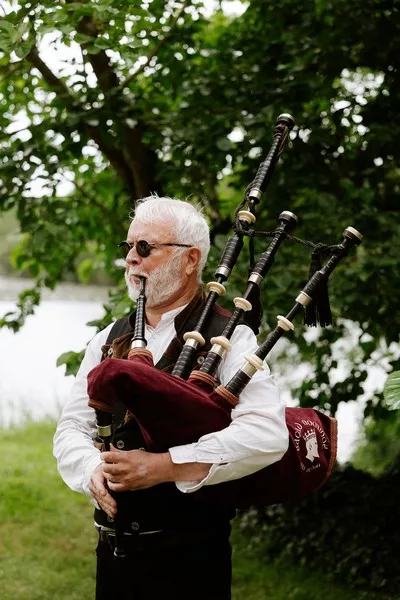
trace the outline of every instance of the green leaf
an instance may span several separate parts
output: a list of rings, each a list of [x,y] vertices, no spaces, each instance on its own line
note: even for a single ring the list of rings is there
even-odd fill
[[[58,357],[56,363],[57,367],[60,366],[65,365],[66,367],[65,375],[69,376],[70,375],[76,375],[79,368],[79,366],[83,359],[85,351],[83,350],[79,352],[74,352],[72,351],[64,353]]]
[[[82,33],[77,33],[74,39],[76,43],[81,44],[91,43],[94,41],[93,37]]]
[[[59,27],[60,31],[66,36],[70,35],[71,33],[75,31],[75,27],[72,25],[68,23],[64,23],[66,24],[61,24]]]
[[[28,22],[23,22],[19,24],[17,28],[18,33],[21,38],[27,33],[29,32],[31,28],[31,24]]]
[[[77,269],[77,273],[79,278],[83,283],[87,283],[89,282],[93,272],[94,268],[94,263],[92,258],[87,258],[83,260],[82,260],[78,266]]]
[[[11,41],[9,37],[1,36],[0,37],[0,49],[6,53],[8,54],[12,52],[15,48],[15,42]]]
[[[74,16],[92,16],[95,9],[96,8],[83,3],[77,2],[75,2],[70,4],[65,8],[69,11],[74,12]]]
[[[101,49],[99,50],[103,50],[111,48],[113,46],[113,42],[112,41],[105,38],[97,38],[94,43],[94,45],[95,47]]]
[[[383,393],[385,402],[388,407],[392,410],[396,410],[400,408],[400,371],[394,371],[390,373],[384,385]]]
[[[37,263],[32,261],[29,265],[29,272],[31,276],[31,277],[35,278],[39,275],[40,271],[40,265]]]
[[[91,44],[87,46],[86,45],[85,49],[87,53],[91,55],[95,55],[101,52],[102,51],[101,48],[100,48],[93,44]]]
[[[34,38],[29,38],[26,40],[21,41],[15,49],[15,53],[18,57],[19,58],[23,59],[24,58],[28,55],[32,48],[35,42]]]
[[[15,26],[11,23],[8,21],[4,19],[3,19],[1,20],[0,21],[0,30],[3,30],[11,34],[13,34],[15,31]]]
[[[217,140],[216,143],[217,148],[224,151],[228,151],[232,148],[232,144],[229,139],[225,138],[221,138]]]

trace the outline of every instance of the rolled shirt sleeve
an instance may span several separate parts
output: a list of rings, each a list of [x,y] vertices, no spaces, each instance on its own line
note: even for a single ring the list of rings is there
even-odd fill
[[[231,412],[232,422],[226,429],[202,436],[196,443],[170,448],[173,463],[201,462],[213,463],[209,473],[201,482],[178,482],[177,487],[184,492],[195,491],[204,485],[211,485],[239,478],[257,471],[281,459],[288,447],[288,434],[285,418],[285,405],[280,399],[277,387],[267,364],[264,361],[264,370],[256,372],[241,394],[239,402]],[[247,355],[253,353],[258,347],[257,340],[254,334],[248,327],[242,325],[237,327],[232,338],[232,348],[227,354],[220,367],[219,376],[222,385],[226,385],[244,363]]]
[[[95,411],[88,406],[87,383],[87,374],[101,361],[101,347],[105,343],[112,324],[94,337],[89,344],[71,389],[70,395],[63,409],[53,440],[53,453],[57,461],[58,470],[62,478],[71,489],[85,494],[90,498],[89,486],[90,478],[94,471],[101,462],[100,452],[93,444],[96,434],[96,420]]]

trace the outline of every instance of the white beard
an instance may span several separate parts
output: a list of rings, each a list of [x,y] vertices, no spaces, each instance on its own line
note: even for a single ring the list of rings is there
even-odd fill
[[[177,255],[167,263],[155,269],[148,274],[144,271],[139,271],[138,267],[131,267],[128,272],[125,272],[125,279],[128,291],[129,298],[135,303],[139,295],[139,286],[129,280],[131,275],[146,277],[146,286],[145,290],[146,300],[146,306],[153,307],[162,304],[166,302],[179,291],[182,283],[181,278],[181,265],[182,263],[181,256]]]

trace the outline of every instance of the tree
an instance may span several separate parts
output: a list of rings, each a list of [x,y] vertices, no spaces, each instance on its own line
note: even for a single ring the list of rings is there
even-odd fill
[[[297,233],[303,238],[330,243],[340,242],[342,229],[352,224],[366,236],[361,248],[340,266],[330,287],[333,314],[358,324],[358,344],[349,357],[348,374],[334,384],[330,376],[337,364],[330,347],[341,338],[347,324],[341,321],[311,342],[296,336],[299,360],[308,360],[313,370],[298,392],[301,401],[335,411],[338,403],[361,395],[368,365],[386,353],[391,343],[398,343],[400,316],[396,295],[399,272],[396,247],[399,236],[397,193],[399,189],[398,148],[397,139],[399,91],[396,84],[400,30],[398,3],[376,0],[296,2],[250,2],[241,18],[228,18],[219,10],[209,19],[202,12],[202,3],[191,0],[133,3],[111,0],[66,2],[21,2],[21,8],[4,16],[0,24],[2,117],[0,209],[4,211],[16,207],[23,235],[14,257],[19,268],[28,270],[38,280],[37,288],[22,298],[20,315],[6,315],[2,324],[17,328],[38,299],[41,286],[53,287],[78,268],[84,273],[103,266],[116,282],[121,276],[114,259],[114,243],[124,236],[126,217],[136,198],[155,190],[172,196],[190,196],[204,205],[212,225],[214,252],[210,261],[210,273],[231,225],[233,212],[269,146],[275,119],[280,112],[290,112],[297,118],[291,148],[284,153],[258,214],[257,229],[273,229],[280,210],[290,209],[302,219]],[[268,294],[264,303],[265,329],[274,326],[275,314],[287,312],[308,275],[307,255],[288,243],[280,252],[268,282]],[[58,71],[51,65],[51,55],[63,43],[74,53]],[[247,274],[242,266],[229,284],[231,292],[241,291]],[[11,134],[17,117],[25,119],[24,132]],[[372,413],[381,401],[379,396],[371,399],[367,410]],[[70,180],[68,194],[59,183]]]

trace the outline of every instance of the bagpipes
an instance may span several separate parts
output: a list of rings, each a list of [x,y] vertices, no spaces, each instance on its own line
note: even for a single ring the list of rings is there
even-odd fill
[[[201,315],[194,330],[184,334],[185,343],[171,374],[155,369],[151,353],[147,349],[144,335],[145,317],[145,281],[142,277],[132,345],[127,360],[115,358],[103,361],[88,374],[89,404],[96,412],[99,436],[108,448],[112,435],[112,414],[114,403],[121,401],[138,422],[149,452],[164,452],[173,446],[195,442],[203,435],[226,428],[231,423],[231,410],[238,404],[240,395],[255,373],[263,368],[263,362],[283,334],[294,329],[293,319],[304,310],[306,324],[330,324],[330,312],[327,297],[327,282],[334,269],[353,247],[361,243],[362,235],[352,227],[345,228],[342,242],[333,246],[305,242],[313,248],[314,272],[295,300],[294,306],[286,316],[277,316],[278,324],[226,385],[216,387],[215,377],[219,364],[230,347],[230,339],[237,325],[253,307],[250,301],[273,264],[274,257],[281,243],[286,239],[300,241],[290,235],[297,223],[297,216],[285,210],[279,216],[279,226],[270,234],[272,241],[251,270],[243,298],[234,298],[235,309],[220,336],[211,339],[212,346],[199,370],[192,370],[198,350],[205,342],[202,332],[220,295],[225,293],[224,285],[230,274],[244,244],[244,236],[258,234],[249,228],[255,221],[255,207],[259,203],[294,124],[290,115],[280,115],[276,124],[273,143],[265,160],[261,163],[254,180],[246,190],[245,198],[235,215],[235,233],[228,241],[215,274],[215,280],[206,286],[208,293]],[[193,494],[205,501],[236,508],[267,505],[300,499],[322,485],[329,477],[334,467],[337,449],[337,421],[315,408],[287,407],[286,420],[289,433],[289,448],[281,460],[241,479],[204,487]],[[330,256],[323,266],[316,261],[322,250]],[[241,210],[246,203],[248,210]]]

